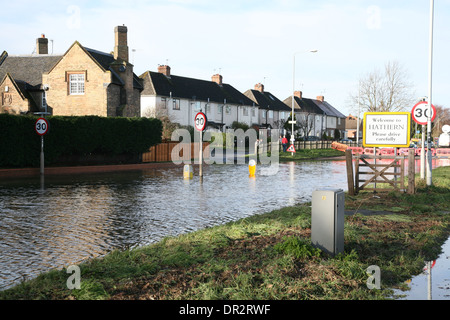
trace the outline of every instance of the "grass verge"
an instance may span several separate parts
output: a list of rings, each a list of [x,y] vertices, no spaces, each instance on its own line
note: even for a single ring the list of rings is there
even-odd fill
[[[429,187],[418,180],[417,194],[412,196],[402,193],[374,193],[363,192],[356,196],[346,196],[346,210],[375,209],[390,211],[387,215],[367,216],[357,214],[345,217],[345,252],[335,257],[330,257],[310,245],[311,210],[310,203],[288,207],[223,225],[175,237],[166,238],[154,245],[123,251],[115,251],[102,258],[90,260],[79,265],[81,272],[81,289],[68,290],[67,281],[70,275],[64,270],[54,270],[22,283],[13,288],[0,292],[0,299],[46,299],[59,300],[68,299],[91,300],[99,299],[122,300],[146,299],[227,300],[300,300],[387,299],[392,293],[391,288],[405,288],[404,281],[421,272],[424,261],[438,258],[443,242],[450,236],[450,217],[448,205],[450,201],[450,167],[443,167],[433,170],[433,186]],[[381,289],[368,289],[366,284],[368,277],[366,270],[372,264],[381,268]]]

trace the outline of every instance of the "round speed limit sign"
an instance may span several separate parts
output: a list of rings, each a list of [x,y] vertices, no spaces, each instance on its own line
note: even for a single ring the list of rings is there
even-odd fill
[[[413,107],[412,111],[412,115],[413,119],[417,124],[426,125],[427,125],[429,116],[429,107],[428,102],[424,101],[418,103]],[[436,110],[433,104],[432,107],[431,121],[435,121],[434,120],[436,116]]]
[[[48,126],[48,121],[44,118],[40,118],[36,121],[35,125],[35,129],[37,133],[37,134],[42,136],[46,134],[48,132],[49,124]]]
[[[194,125],[197,131],[203,131],[205,128],[207,124],[207,119],[205,114],[201,112],[200,112],[195,116]]]

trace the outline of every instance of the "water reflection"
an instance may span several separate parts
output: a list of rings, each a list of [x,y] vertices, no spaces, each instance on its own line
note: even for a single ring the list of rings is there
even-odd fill
[[[249,179],[247,165],[214,165],[205,167],[203,182],[199,182],[198,175],[189,181],[184,180],[182,168],[121,173],[59,177],[47,176],[44,181],[38,179],[24,179],[0,182],[0,287],[4,287],[23,278],[28,278],[53,268],[60,268],[93,257],[101,256],[116,248],[124,248],[153,243],[166,236],[174,235],[224,223],[300,202],[309,201],[312,193],[318,187],[346,187],[345,172],[337,168],[343,167],[341,162],[323,162],[306,162],[300,165],[292,163],[281,164],[277,175],[272,175],[269,167],[258,167],[256,179]]]
[[[120,173],[105,173],[94,175],[46,176],[44,182],[39,179],[17,179],[0,182],[0,289],[53,268],[61,268],[89,258],[101,256],[117,248],[121,249],[153,243],[167,236],[175,235],[224,223],[301,202],[310,201],[313,190],[321,188],[347,189],[345,161],[323,161],[281,164],[275,176],[271,167],[257,166],[256,179],[249,179],[248,165],[212,165],[203,167],[204,175],[202,184],[196,174],[192,180],[183,180],[183,167],[179,168]]]
[[[437,260],[425,264],[424,271],[407,282],[409,290],[404,292],[400,290],[394,290],[394,296],[400,295],[400,299],[411,300],[450,300],[450,296],[449,292],[450,288],[450,237],[444,244],[442,248],[443,252],[438,258]]]

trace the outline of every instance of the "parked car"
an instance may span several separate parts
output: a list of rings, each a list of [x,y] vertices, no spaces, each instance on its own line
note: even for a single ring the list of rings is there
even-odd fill
[[[306,139],[306,141],[320,141],[320,138],[316,136],[307,136]]]

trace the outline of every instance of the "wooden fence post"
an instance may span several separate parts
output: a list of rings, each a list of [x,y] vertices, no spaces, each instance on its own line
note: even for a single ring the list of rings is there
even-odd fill
[[[347,178],[348,182],[348,191],[349,195],[355,195],[354,183],[353,166],[352,160],[353,156],[352,155],[352,151],[349,149],[348,148],[345,152],[346,158]]]

